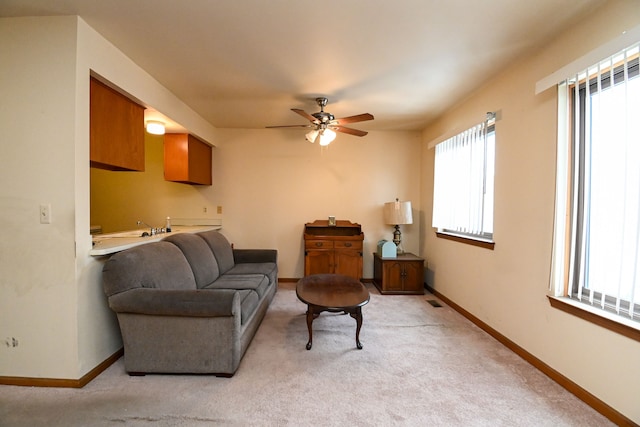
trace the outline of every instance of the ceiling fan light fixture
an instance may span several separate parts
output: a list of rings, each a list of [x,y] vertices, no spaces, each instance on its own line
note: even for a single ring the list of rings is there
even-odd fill
[[[319,137],[319,143],[321,146],[325,146],[330,144],[335,138],[336,137],[336,133],[331,129],[328,129],[328,128],[321,131]]]
[[[305,135],[305,137],[309,142],[313,143],[315,142],[317,137],[318,137],[319,131],[317,130],[312,130]]]

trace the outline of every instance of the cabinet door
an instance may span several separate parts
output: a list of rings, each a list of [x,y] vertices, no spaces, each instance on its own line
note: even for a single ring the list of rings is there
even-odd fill
[[[145,171],[144,133],[144,107],[138,105],[119,93],[91,77],[90,82],[90,163],[92,167],[111,170],[122,170]]]
[[[403,270],[402,279],[402,290],[407,291],[414,291],[418,292],[423,291],[424,286],[423,281],[424,268],[422,262],[412,262],[414,261],[405,263]]]
[[[212,185],[212,147],[190,134],[165,134],[164,141],[164,172],[165,180],[190,184]]]
[[[307,250],[305,256],[305,275],[333,273],[334,271],[334,255],[333,250]]]
[[[212,185],[212,148],[202,141],[190,135],[189,138],[189,178],[191,182],[199,184]]]
[[[360,252],[347,250],[335,250],[335,273],[352,277],[360,281],[362,274],[362,256]]]
[[[387,261],[383,263],[383,276],[382,280],[384,285],[384,290],[392,292],[395,291],[404,291],[404,263],[396,261]]]

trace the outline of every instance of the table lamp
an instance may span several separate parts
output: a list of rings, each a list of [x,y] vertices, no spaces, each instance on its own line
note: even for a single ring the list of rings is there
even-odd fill
[[[396,245],[398,254],[402,254],[404,252],[401,246],[401,234],[399,225],[412,224],[412,216],[411,201],[400,201],[396,198],[396,202],[389,202],[384,204],[383,216],[385,224],[394,225],[393,241]]]

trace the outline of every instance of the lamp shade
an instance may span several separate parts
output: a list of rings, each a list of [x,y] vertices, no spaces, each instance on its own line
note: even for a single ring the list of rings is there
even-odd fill
[[[325,146],[329,144],[335,139],[336,135],[336,133],[332,130],[327,128],[321,131],[320,132],[320,139],[319,143],[321,146]]]
[[[408,224],[412,224],[412,210],[410,201],[399,201],[397,198],[395,202],[389,202],[384,204],[383,213],[383,217],[386,224],[393,225]]]
[[[309,142],[313,143],[315,142],[319,132],[318,130],[312,130],[305,135],[305,137]]]

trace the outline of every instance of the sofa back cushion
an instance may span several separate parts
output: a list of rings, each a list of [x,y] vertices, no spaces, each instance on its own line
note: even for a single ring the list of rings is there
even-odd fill
[[[103,283],[105,294],[109,296],[135,288],[186,289],[196,289],[195,277],[191,268],[181,250],[175,245],[169,242],[160,241],[134,247],[112,255],[103,268]]]
[[[165,238],[164,241],[168,241],[178,246],[191,266],[195,279],[197,288],[202,288],[210,284],[219,277],[219,271],[218,264],[212,252],[206,242],[198,236],[188,233],[174,234]]]
[[[197,233],[208,245],[216,258],[218,265],[220,274],[224,274],[235,265],[232,246],[224,236],[215,230]]]

